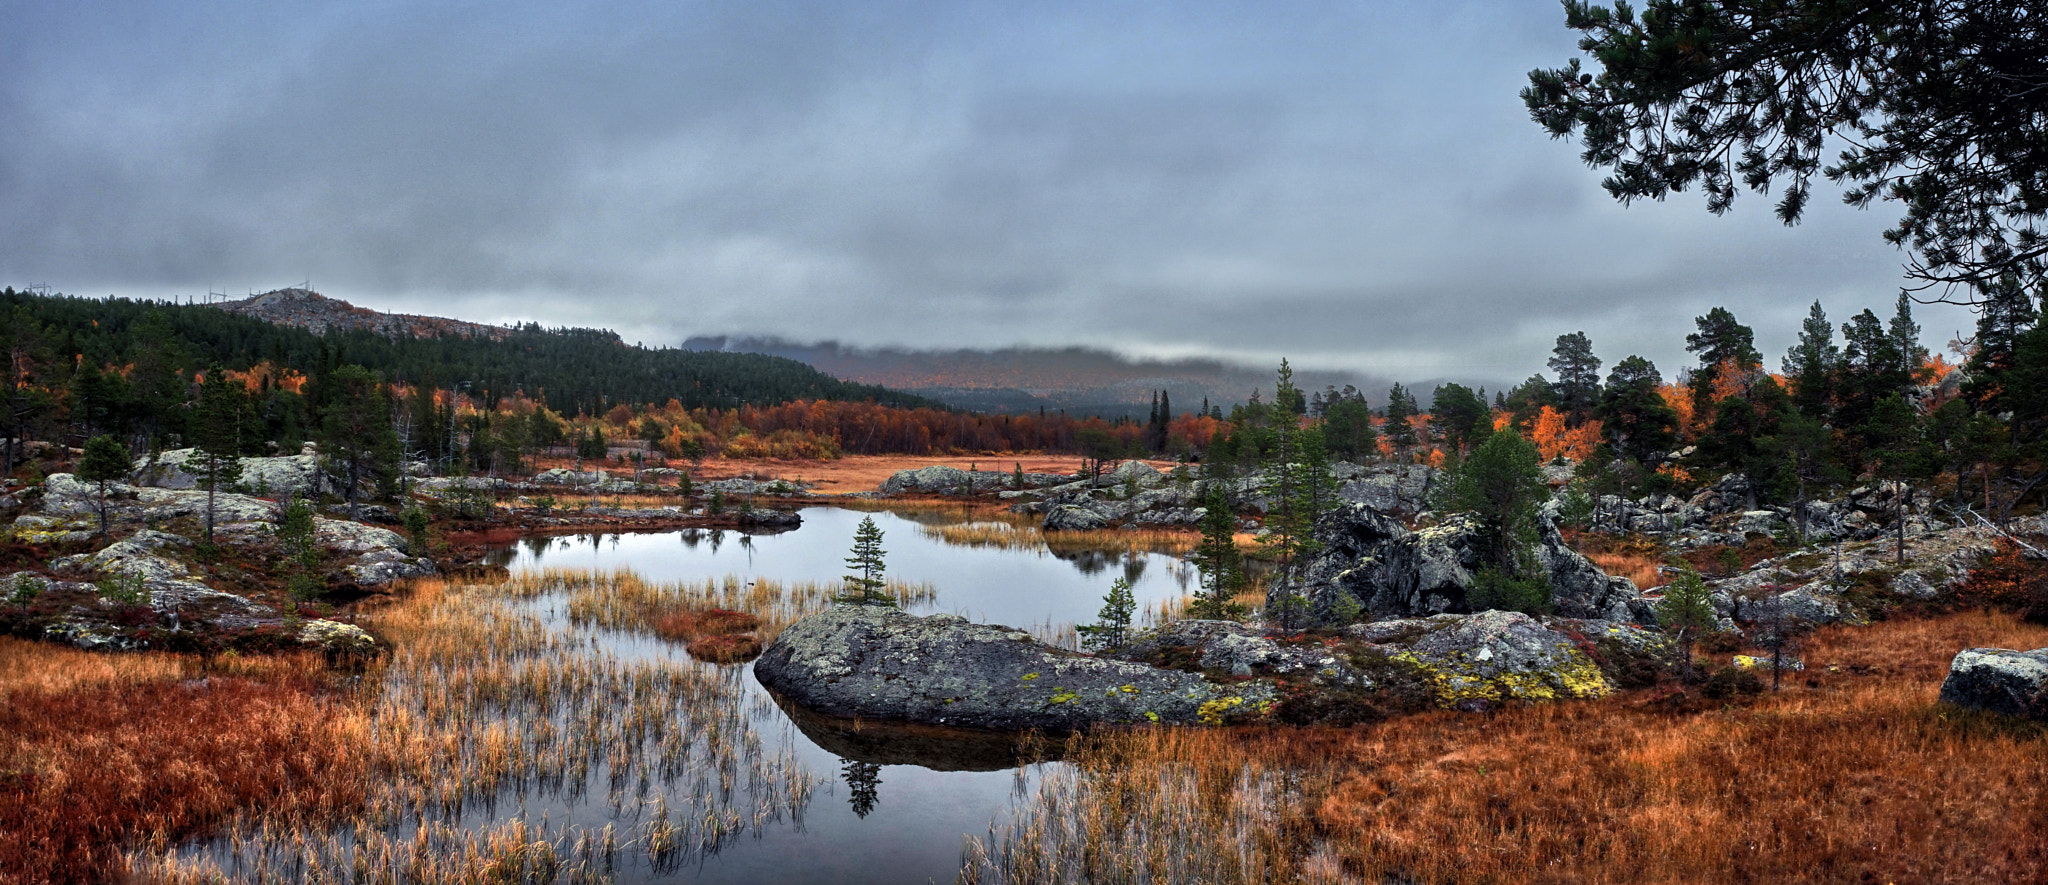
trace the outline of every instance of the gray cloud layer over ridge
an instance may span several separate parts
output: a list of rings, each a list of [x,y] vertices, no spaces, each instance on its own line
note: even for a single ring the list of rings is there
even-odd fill
[[[1576,54],[1556,3],[773,3],[122,3],[0,2],[0,48],[10,60],[0,97],[0,283],[46,282],[72,293],[181,298],[221,286],[238,294],[300,282],[367,307],[483,320],[607,326],[650,344],[725,332],[917,347],[1093,344],[1145,356],[1198,355],[1500,383],[1541,370],[1556,335],[1584,328],[1609,365],[1633,351],[1675,372],[1691,317],[1723,304],[1756,329],[1766,354],[1782,353],[1816,298],[1838,322],[1866,306],[1888,315],[1902,255],[1879,240],[1893,207],[1858,212],[1821,199],[1799,228],[1780,227],[1759,198],[1715,219],[1695,195],[1623,209],[1607,198],[1571,143],[1551,141],[1529,122],[1516,94],[1529,70]],[[1971,323],[1959,309],[1922,308],[1930,344]]]

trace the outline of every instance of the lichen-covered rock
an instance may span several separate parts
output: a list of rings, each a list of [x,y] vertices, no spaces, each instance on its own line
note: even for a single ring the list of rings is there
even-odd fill
[[[259,495],[284,497],[301,496],[318,491],[322,485],[320,459],[314,454],[280,457],[245,457],[240,459],[241,473],[235,485]],[[194,490],[200,487],[200,478],[187,470],[187,463],[196,453],[196,449],[186,448],[163,452],[154,459],[145,457],[137,461],[130,477],[134,485],[177,490]]]
[[[552,468],[534,475],[531,480],[534,485],[567,487],[575,491],[584,493],[623,494],[637,491],[641,486],[628,478],[610,477],[604,470],[595,469],[583,473],[563,468]]]
[[[1324,548],[1306,563],[1299,584],[1273,587],[1271,595],[1298,592],[1307,598],[1313,619],[1325,623],[1335,621],[1344,608],[1357,608],[1373,619],[1471,611],[1468,595],[1481,564],[1484,531],[1477,519],[1461,514],[1412,532],[1381,511],[1355,504],[1335,509],[1318,522],[1314,535]],[[1628,579],[1609,576],[1564,543],[1553,522],[1540,522],[1539,544],[1532,552],[1550,577],[1553,605],[1559,615],[1629,621],[1638,617],[1632,602],[1639,594]]]
[[[469,476],[447,477],[423,477],[415,483],[415,488],[422,492],[437,495],[444,495],[454,491],[502,492],[515,490],[514,484],[501,478],[484,476]]]
[[[328,652],[355,655],[374,654],[378,649],[377,642],[369,633],[356,625],[325,619],[309,619],[302,623],[297,638],[302,645]]]
[[[340,572],[346,580],[363,587],[381,586],[401,579],[430,576],[437,573],[433,563],[425,557],[408,556],[408,543],[404,537],[388,529],[359,523],[315,517],[315,542],[325,548],[354,555],[353,561],[343,567]]]
[[[202,490],[187,491],[109,483],[107,499],[109,521],[114,525],[157,524],[184,518],[203,518],[208,506],[209,493]],[[70,474],[59,473],[46,478],[37,511],[41,516],[63,519],[98,520],[99,491],[96,485],[79,481]],[[274,503],[258,498],[224,491],[211,494],[216,523],[265,520],[273,518],[277,508]]]
[[[1429,681],[1440,703],[1450,707],[1472,701],[1547,700],[1600,697],[1614,690],[1595,662],[1567,637],[1550,630],[1530,616],[1515,612],[1487,611],[1467,616],[1442,619],[1415,639],[1407,650],[1394,653],[1394,659],[1415,664]]]
[[[272,613],[269,608],[240,595],[207,586],[188,564],[160,552],[166,548],[189,547],[194,543],[182,537],[148,529],[93,553],[59,558],[50,564],[59,570],[133,581],[147,603],[156,611],[238,625]]]
[[[1001,626],[972,624],[954,615],[916,617],[890,607],[848,605],[813,614],[790,626],[764,650],[753,671],[761,683],[787,700],[824,714],[1007,731],[1034,729],[1054,734],[1113,724],[1225,722],[1257,713],[1273,699],[1272,686],[1261,682],[1217,684],[1195,674],[1065,652],[1037,642],[1026,633]]]
[[[1105,477],[1118,484],[1132,482],[1144,487],[1156,486],[1165,481],[1165,474],[1145,462],[1137,460],[1126,460]]]
[[[1631,625],[1602,620],[1530,617],[1519,613],[1490,611],[1473,614],[1446,614],[1352,625],[1340,631],[1284,631],[1221,621],[1184,621],[1141,632],[1113,654],[1117,658],[1202,671],[1218,678],[1251,676],[1281,682],[1288,701],[1312,710],[1333,707],[1366,694],[1381,709],[1483,706],[1506,701],[1548,701],[1601,696],[1617,689],[1647,686],[1673,673],[1679,658],[1677,647],[1663,636]]]
[[[1319,641],[1287,642],[1265,630],[1232,621],[1197,619],[1171,622],[1154,629],[1140,631],[1114,656],[1129,660],[1156,660],[1179,648],[1192,649],[1198,667],[1235,677],[1301,675],[1314,684],[1332,684],[1364,689],[1376,687],[1371,675],[1345,662],[1339,651]]]
[[[1950,673],[1943,682],[1939,697],[1943,702],[1966,708],[1988,711],[2048,723],[2048,648],[2026,651],[1986,648],[1962,650],[1953,659]]]
[[[883,482],[880,488],[881,495],[890,496],[910,493],[937,494],[948,495],[968,492],[971,476],[967,471],[938,464],[918,469],[898,471]],[[986,488],[990,485],[985,482],[976,482],[978,486]]]
[[[1427,489],[1435,479],[1436,469],[1423,465],[1375,465],[1357,470],[1344,480],[1338,491],[1338,497],[1348,503],[1363,505],[1383,513],[1413,513],[1423,507],[1427,498]]]
[[[1046,531],[1085,531],[1106,528],[1110,523],[1111,517],[1100,507],[1083,504],[1063,504],[1054,507],[1046,513],[1042,528]]]

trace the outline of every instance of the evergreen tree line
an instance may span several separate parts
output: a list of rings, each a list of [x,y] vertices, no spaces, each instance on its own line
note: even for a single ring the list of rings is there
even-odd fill
[[[609,331],[570,328],[547,330],[531,324],[510,331],[502,341],[484,337],[388,337],[362,330],[321,334],[201,306],[119,299],[89,299],[21,292],[0,289],[0,317],[7,318],[4,345],[13,373],[13,387],[67,392],[39,405],[29,394],[10,404],[23,422],[61,398],[72,406],[67,417],[88,437],[100,430],[124,431],[144,438],[183,435],[180,412],[191,380],[212,363],[240,373],[264,366],[322,381],[343,365],[358,365],[394,384],[459,389],[494,410],[501,399],[523,394],[559,414],[601,414],[615,404],[659,404],[674,398],[688,407],[717,409],[805,400],[872,401],[895,406],[944,408],[934,401],[876,386],[839,381],[795,360],[762,355],[628,346]],[[265,435],[272,439],[305,438],[318,421],[276,402],[265,401],[261,412],[276,424]]]

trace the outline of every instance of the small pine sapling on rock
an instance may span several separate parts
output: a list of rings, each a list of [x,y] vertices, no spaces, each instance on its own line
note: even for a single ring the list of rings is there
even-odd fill
[[[1698,571],[1687,568],[1665,589],[1663,598],[1655,604],[1658,626],[1678,643],[1683,659],[1684,674],[1689,678],[1694,674],[1693,647],[1700,637],[1714,630],[1719,620],[1712,605],[1710,592]]]
[[[1095,625],[1082,626],[1075,628],[1084,636],[1083,645],[1092,651],[1120,647],[1128,642],[1132,620],[1136,609],[1136,603],[1128,578],[1118,578],[1104,598],[1104,605],[1098,613],[1098,621]]]
[[[884,550],[881,546],[883,533],[870,517],[865,517],[857,528],[851,554],[844,560],[852,573],[845,575],[846,593],[839,597],[841,601],[863,604],[887,604],[891,602],[886,590],[884,574]]]

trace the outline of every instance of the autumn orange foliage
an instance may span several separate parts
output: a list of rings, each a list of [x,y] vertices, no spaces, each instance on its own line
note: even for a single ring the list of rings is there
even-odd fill
[[[1697,422],[1690,388],[1674,383],[1663,383],[1658,386],[1657,391],[1660,397],[1677,415],[1679,433],[1682,439],[1689,440],[1696,439],[1702,429]]]
[[[240,810],[261,810],[286,820],[337,817],[359,807],[368,775],[366,723],[354,707],[329,696],[317,657],[273,659],[228,671],[202,672],[194,661],[163,654],[138,654],[136,665],[108,666],[106,657],[47,644],[0,638],[0,659],[11,662],[0,677],[0,883],[96,883],[120,879],[123,847],[145,842],[168,844],[203,832]]]
[[[1529,431],[1529,438],[1546,461],[1560,456],[1579,461],[1591,457],[1601,440],[1601,426],[1598,421],[1590,419],[1576,427],[1568,426],[1568,415],[1550,406],[1542,406]]]

